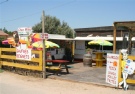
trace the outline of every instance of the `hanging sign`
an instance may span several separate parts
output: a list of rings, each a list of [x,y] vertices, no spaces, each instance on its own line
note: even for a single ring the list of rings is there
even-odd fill
[[[30,27],[21,27],[17,29],[19,35],[30,35],[32,32],[32,28]]]
[[[48,37],[48,33],[40,33],[40,38],[42,39],[46,39],[47,41]]]
[[[106,82],[114,86],[118,86],[118,75],[119,61],[119,55],[117,54],[107,53],[107,60],[106,73]]]
[[[25,48],[27,49],[20,48],[16,48],[16,59],[27,60],[31,60],[31,49]]]

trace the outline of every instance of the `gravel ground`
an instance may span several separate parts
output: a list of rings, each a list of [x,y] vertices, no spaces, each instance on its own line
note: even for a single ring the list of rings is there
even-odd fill
[[[117,89],[103,86],[93,85],[94,84],[79,83],[71,81],[62,80],[54,79],[46,78],[48,79],[37,78],[26,76],[19,75],[14,73],[7,72],[3,71],[5,72],[0,73],[0,94],[135,94],[135,90],[131,90],[125,91],[121,89]]]

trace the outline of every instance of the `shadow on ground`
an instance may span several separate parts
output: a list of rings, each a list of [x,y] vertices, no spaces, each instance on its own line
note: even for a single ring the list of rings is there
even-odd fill
[[[84,66],[82,62],[80,63],[76,63],[68,64],[69,70],[69,74],[67,74],[65,69],[62,69],[61,73],[58,75],[54,75],[53,73],[49,73],[48,71],[48,76],[46,77],[51,78],[55,78],[56,80],[56,78],[67,80],[80,82],[91,83],[100,84],[110,86],[110,85],[105,82],[106,72],[106,66],[100,67],[96,67],[94,64],[92,67],[86,66]]]

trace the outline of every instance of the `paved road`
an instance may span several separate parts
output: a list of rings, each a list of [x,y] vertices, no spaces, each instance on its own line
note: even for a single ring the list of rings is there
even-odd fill
[[[108,87],[105,87],[94,85],[89,84],[81,83],[72,82],[63,80],[48,79],[36,78],[25,76],[20,75],[8,72],[2,72],[4,73],[0,73],[0,94],[135,94],[135,90],[132,90],[124,91],[120,89],[116,89]]]

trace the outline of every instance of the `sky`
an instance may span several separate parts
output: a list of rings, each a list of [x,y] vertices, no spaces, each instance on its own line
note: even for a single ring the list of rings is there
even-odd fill
[[[41,21],[42,14],[43,10],[45,11],[45,15],[48,15],[53,16],[59,19],[61,22],[64,21],[73,29],[80,28],[100,27],[101,26],[113,26],[113,23],[117,21],[135,21],[135,0],[0,0],[0,28],[4,29],[3,28],[5,27],[8,31],[14,31],[21,27],[31,27],[35,25]]]

